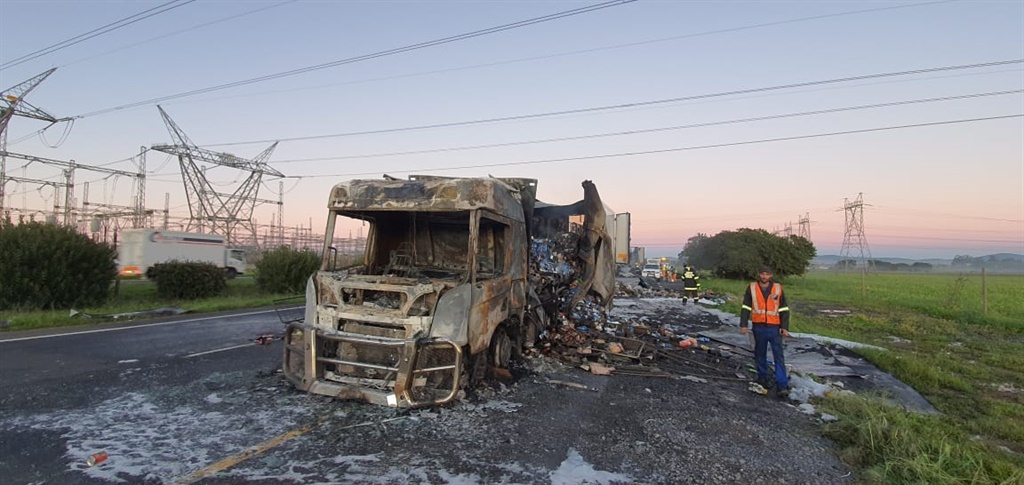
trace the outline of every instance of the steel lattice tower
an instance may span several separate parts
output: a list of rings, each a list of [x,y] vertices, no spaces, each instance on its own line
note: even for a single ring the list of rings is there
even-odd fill
[[[24,97],[57,69],[53,68],[32,78],[0,92],[0,214],[2,214],[5,206],[5,186],[8,179],[6,172],[6,145],[7,126],[14,115],[51,122],[50,125],[62,121],[25,101]]]
[[[811,239],[809,212],[802,216],[798,216],[798,236],[802,237],[810,241]]]
[[[151,149],[178,156],[178,158],[190,211],[190,217],[187,227],[188,231],[197,230],[226,236],[229,244],[237,246],[256,246],[258,241],[256,225],[253,219],[253,211],[257,203],[278,203],[278,201],[259,199],[258,192],[264,175],[284,177],[282,173],[267,165],[267,160],[277,145],[277,141],[250,161],[231,154],[206,150],[195,145],[160,106],[157,107],[174,141],[174,145],[155,145]],[[207,164],[233,168],[250,174],[230,193],[224,193],[215,189],[206,178],[204,167],[199,164]]]
[[[859,193],[857,199],[851,202],[844,198],[845,224],[845,231],[843,243],[839,259],[844,262],[855,258],[863,268],[868,269],[871,258],[871,252],[865,235],[863,217],[863,202],[862,193]],[[849,269],[847,265],[844,269]]]

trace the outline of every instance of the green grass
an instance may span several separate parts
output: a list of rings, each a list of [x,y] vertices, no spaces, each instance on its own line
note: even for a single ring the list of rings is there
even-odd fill
[[[826,427],[826,434],[843,446],[842,458],[860,470],[860,478],[867,483],[1024,483],[1024,369],[1024,275],[986,276],[988,312],[984,312],[980,275],[930,274],[847,274],[816,271],[801,278],[791,278],[783,282],[792,312],[791,330],[836,337],[883,347],[887,351],[857,350],[864,357],[918,391],[943,414],[936,416],[920,416],[892,407],[876,395],[820,402],[822,408],[840,417],[840,422]],[[703,285],[712,291],[742,295],[746,282],[707,278]],[[850,316],[829,317],[819,312],[823,309],[851,309]],[[740,302],[734,298],[721,309],[738,313]]]
[[[172,300],[162,299],[157,296],[155,283],[147,280],[121,280],[117,294],[105,306],[75,309],[91,314],[112,314],[148,310],[165,307],[179,307],[195,313],[210,312],[268,306],[273,304],[274,300],[295,295],[274,295],[260,293],[256,287],[254,280],[250,278],[240,278],[228,281],[228,287],[225,295],[213,298],[194,300]],[[100,319],[86,319],[79,317],[70,317],[68,310],[48,311],[0,312],[0,320],[10,320],[11,324],[2,330],[9,331],[68,326],[105,321]]]

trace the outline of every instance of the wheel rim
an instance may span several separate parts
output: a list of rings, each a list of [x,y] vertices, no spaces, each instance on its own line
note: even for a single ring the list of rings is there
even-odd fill
[[[492,353],[493,362],[496,367],[503,368],[507,368],[511,357],[511,340],[507,334],[502,328],[496,331],[494,338],[494,343]]]

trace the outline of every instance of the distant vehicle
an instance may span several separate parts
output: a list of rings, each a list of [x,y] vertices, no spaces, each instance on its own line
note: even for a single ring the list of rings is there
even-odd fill
[[[246,272],[243,250],[228,248],[224,237],[219,235],[170,231],[154,229],[125,229],[120,232],[118,252],[119,275],[124,276],[144,276],[152,278],[152,265],[169,262],[173,260],[211,263],[223,269],[229,279]]]
[[[660,263],[652,263],[648,262],[644,267],[641,272],[642,277],[649,278],[653,278],[659,282],[662,278],[662,271]]]
[[[616,264],[629,264],[631,240],[631,217],[629,212],[611,215],[608,217],[609,222],[606,226],[613,239],[613,247]]]

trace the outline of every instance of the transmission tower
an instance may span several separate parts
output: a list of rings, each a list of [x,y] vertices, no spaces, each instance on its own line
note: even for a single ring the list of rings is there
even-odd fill
[[[806,239],[810,242],[811,238],[809,212],[802,216],[798,216],[798,236]]]
[[[0,92],[0,215],[4,213],[5,203],[5,185],[9,178],[6,175],[6,162],[7,128],[10,120],[16,115],[50,122],[51,125],[61,120],[30,104],[24,100],[25,96],[57,69],[53,68],[32,78]]]
[[[248,245],[257,246],[258,236],[253,213],[256,203],[278,204],[278,201],[257,198],[264,174],[284,178],[283,174],[269,166],[266,161],[277,145],[277,141],[250,161],[231,154],[211,151],[196,146],[172,120],[162,107],[157,107],[174,141],[174,145],[155,145],[151,149],[178,156],[178,158],[190,211],[190,219],[186,230],[191,231],[195,230],[223,235],[230,244],[238,246]],[[222,166],[248,172],[248,176],[232,193],[224,193],[214,189],[205,174],[206,167],[199,164]]]
[[[845,232],[840,257],[841,261],[857,260],[863,269],[867,270],[871,257],[870,249],[865,234],[863,218],[863,209],[865,205],[860,192],[854,202],[844,199],[845,223]],[[844,269],[848,269],[849,265],[844,265]]]

